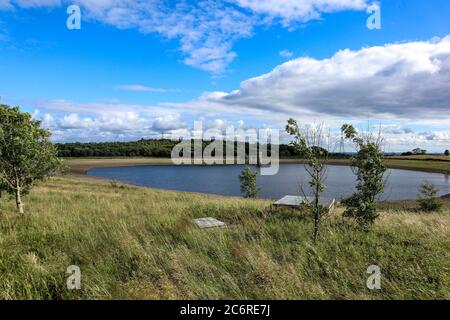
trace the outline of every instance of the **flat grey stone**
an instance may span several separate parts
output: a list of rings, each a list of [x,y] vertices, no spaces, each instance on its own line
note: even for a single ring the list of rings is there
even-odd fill
[[[196,225],[200,228],[202,229],[211,228],[222,228],[226,226],[226,224],[225,223],[214,218],[209,217],[207,218],[203,218],[195,219],[193,220]]]

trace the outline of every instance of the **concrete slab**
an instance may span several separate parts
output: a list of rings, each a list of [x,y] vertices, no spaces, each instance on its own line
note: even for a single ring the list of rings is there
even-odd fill
[[[214,218],[208,217],[207,218],[203,218],[195,219],[193,221],[198,227],[202,229],[211,228],[222,228],[226,227],[226,224],[225,223]]]
[[[309,197],[293,196],[288,195],[277,201],[273,203],[276,206],[283,206],[287,207],[298,208],[300,205],[305,204],[311,203],[315,200],[314,199],[313,197]],[[329,209],[330,211],[333,210],[336,203],[335,199],[327,198],[321,198],[319,201],[320,204],[325,207]]]

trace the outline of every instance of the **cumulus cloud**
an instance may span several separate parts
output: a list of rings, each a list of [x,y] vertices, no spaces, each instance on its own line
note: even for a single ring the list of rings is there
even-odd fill
[[[357,119],[402,119],[409,120],[450,118],[450,36],[439,40],[405,43],[365,48],[357,51],[345,50],[339,52],[329,59],[320,60],[304,57],[286,62],[267,74],[241,82],[240,88],[230,93],[217,92],[205,94],[196,101],[189,103],[187,107],[204,107],[210,110],[225,111],[239,113],[243,111],[249,114],[257,114],[286,117],[291,116],[320,119],[352,118]]]
[[[396,151],[407,151],[411,150],[415,148],[422,148],[427,150],[431,152],[443,152],[444,150],[449,148],[450,142],[450,130],[442,130],[440,131],[431,131],[416,133],[408,133],[404,132],[394,133],[385,133],[384,136],[386,143],[387,147],[391,150]]]
[[[154,130],[160,132],[176,130],[184,129],[186,128],[186,124],[181,120],[181,116],[178,114],[171,114],[163,117],[159,117],[153,121],[152,128]]]
[[[170,133],[181,136],[186,136],[188,125],[183,121],[181,111],[172,108],[137,104],[127,104],[116,101],[106,101],[86,103],[81,103],[65,100],[28,101],[35,109],[32,113],[33,117],[42,121],[43,126],[50,129],[53,134],[53,140],[58,142],[79,141],[101,141],[132,140],[144,138],[159,138],[161,132]]]
[[[170,39],[177,39],[180,43],[180,51],[184,54],[184,64],[207,71],[213,74],[221,74],[237,55],[233,50],[234,43],[238,40],[252,35],[255,27],[262,24],[270,24],[272,20],[266,18],[280,18],[284,25],[291,27],[293,22],[306,22],[310,20],[320,18],[320,14],[348,10],[364,10],[367,4],[365,0],[268,0],[264,1],[250,0],[208,0],[171,2],[159,0],[29,0],[0,0],[0,10],[6,10],[14,8],[57,7],[64,5],[77,4],[81,6],[83,19],[89,19],[101,22],[122,29],[136,29],[145,34],[156,33]]]
[[[90,118],[80,119],[79,115],[77,114],[71,114],[67,116],[64,116],[62,120],[59,121],[59,126],[63,129],[73,129],[88,128],[93,126],[94,125],[94,121]]]
[[[151,116],[155,117],[167,115],[173,113],[173,110],[169,107],[160,107],[157,105],[149,105],[125,103],[118,101],[97,101],[85,103],[80,103],[73,101],[61,99],[55,100],[40,100],[32,101],[31,104],[36,108],[44,110],[48,112],[62,113],[67,114],[76,113],[80,115],[101,116],[111,114],[125,114],[126,112],[130,112],[146,116]]]
[[[114,113],[102,114],[98,117],[92,118],[88,117],[82,118],[77,114],[75,113],[65,116],[58,122],[59,127],[63,129],[96,129],[106,131],[129,131],[138,128],[144,127],[149,124],[149,120],[139,117],[141,116],[133,112],[112,112]]]

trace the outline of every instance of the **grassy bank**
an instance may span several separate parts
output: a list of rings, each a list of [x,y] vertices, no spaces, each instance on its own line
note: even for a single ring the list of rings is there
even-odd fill
[[[393,156],[389,157],[390,159],[407,160],[412,160],[431,161],[443,161],[450,162],[450,156],[440,155],[411,155],[409,156]]]
[[[70,167],[72,173],[77,174],[85,174],[90,169],[96,167],[131,166],[140,165],[172,165],[171,159],[165,158],[67,158],[63,161]],[[450,161],[446,161],[439,158],[420,158],[398,157],[390,157],[386,159],[386,163],[389,168],[412,170],[450,174]],[[349,165],[350,161],[347,159],[330,159],[327,163],[334,165]],[[304,163],[304,160],[300,159],[281,159],[280,163]]]
[[[340,210],[324,223],[322,236],[317,246],[312,246],[310,239],[311,223],[308,218],[289,212],[268,212],[269,202],[138,188],[108,182],[73,178],[54,178],[34,190],[26,200],[27,217],[18,217],[11,202],[1,198],[0,211],[0,299],[81,299],[115,299],[119,298],[156,299],[198,298],[263,299],[450,299],[450,212],[448,205],[442,214],[427,214],[385,210],[371,233],[366,233],[357,229],[351,222],[340,217]],[[215,217],[229,223],[229,228],[217,230],[198,230],[191,222],[192,217]],[[374,263],[382,268],[382,290],[373,292],[366,289],[367,267]],[[82,291],[68,291],[66,287],[66,268],[73,264],[80,266],[82,274]]]
[[[386,161],[389,167],[394,168],[400,168],[416,170],[435,172],[441,173],[450,174],[450,157],[441,155],[414,155],[412,156],[405,156],[387,157]]]
[[[85,174],[89,169],[97,167],[116,167],[127,166],[150,165],[171,165],[172,163],[170,158],[65,158],[64,163],[69,167],[71,174]]]

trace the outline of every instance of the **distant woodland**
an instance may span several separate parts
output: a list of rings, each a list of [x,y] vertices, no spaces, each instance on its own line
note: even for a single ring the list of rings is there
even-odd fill
[[[147,157],[170,158],[172,149],[180,141],[175,141],[167,139],[148,139],[150,140],[142,139],[138,141],[128,142],[113,142],[91,143],[74,143],[56,144],[58,151],[59,157]],[[289,145],[280,145],[279,150],[281,158],[297,158],[303,156],[298,153],[294,147]],[[202,141],[203,149],[212,142],[210,141]],[[245,143],[246,152],[248,152],[250,146],[249,143]],[[272,147],[268,146],[269,154]],[[237,144],[235,141],[235,150],[237,150]],[[336,157],[340,155],[334,154],[332,156]],[[191,140],[192,149],[194,144]],[[225,144],[224,146],[224,154],[225,152]]]

